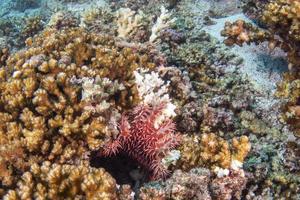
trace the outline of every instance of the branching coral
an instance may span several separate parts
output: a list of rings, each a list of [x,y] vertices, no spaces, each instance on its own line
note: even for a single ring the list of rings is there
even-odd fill
[[[140,70],[140,72],[136,71],[134,73],[135,77],[135,81],[137,88],[139,96],[142,102],[147,105],[153,105],[155,106],[163,103],[166,104],[168,108],[171,113],[170,115],[173,117],[176,115],[174,111],[175,109],[175,105],[173,105],[171,99],[169,95],[169,82],[164,83],[166,82],[165,81],[161,79],[158,73],[153,71],[150,73],[144,70]]]
[[[100,149],[106,141],[118,134],[116,125],[121,113],[134,106],[140,101],[135,84],[133,72],[139,66],[147,69],[153,68],[154,64],[150,62],[146,55],[141,55],[128,48],[117,47],[113,38],[93,33],[89,33],[82,29],[78,28],[68,29],[63,30],[47,29],[40,34],[26,40],[27,48],[12,55],[6,60],[6,65],[0,68],[0,95],[1,118],[2,122],[0,128],[0,145],[8,145],[0,154],[7,155],[21,149],[24,153],[21,158],[21,166],[4,155],[0,164],[8,169],[9,175],[8,179],[17,179],[13,172],[28,168],[33,161],[41,162],[45,159],[62,164],[67,163],[76,163],[82,160],[87,160],[91,151]],[[88,83],[80,84],[73,80],[81,80],[86,78],[93,80],[94,86]],[[19,144],[15,151],[8,146],[17,142]],[[99,104],[102,109],[96,110],[89,108],[99,108],[94,104]],[[104,100],[109,106],[102,105]]]
[[[192,200],[201,199],[210,200],[211,198],[208,185],[210,180],[210,174],[208,170],[202,169],[194,169],[189,172],[183,172],[180,170],[176,170],[170,178],[166,182],[162,187],[159,187],[151,185],[147,185],[141,188],[141,191],[138,197],[142,200],[155,199],[167,200],[165,199],[177,199],[175,200],[188,199]]]
[[[158,17],[156,21],[156,22],[151,29],[151,34],[149,40],[150,42],[154,42],[159,36],[160,32],[164,29],[168,28],[170,26],[175,22],[176,18],[172,18],[171,20],[171,13],[168,12],[164,6],[162,6],[161,9],[161,13]]]
[[[221,35],[227,37],[224,41],[225,44],[229,46],[236,44],[240,46],[244,43],[251,44],[249,43],[254,42],[257,44],[260,42],[264,41],[270,37],[270,35],[266,32],[262,30],[261,30],[250,23],[248,23],[242,20],[238,20],[232,23],[226,21],[224,29],[221,33]]]
[[[144,167],[151,172],[151,178],[154,179],[164,178],[168,173],[167,167],[162,164],[162,159],[167,156],[170,151],[179,144],[180,138],[179,134],[175,134],[175,124],[170,119],[166,119],[167,116],[161,117],[167,113],[163,111],[167,109],[165,104],[161,104],[153,107],[150,107],[146,105],[141,105],[135,108],[131,113],[122,116],[119,129],[120,129],[120,133],[116,139],[112,142],[107,144],[104,148],[103,155],[108,156],[113,155],[121,151],[123,151],[136,160]],[[164,121],[160,120],[164,119]]]
[[[0,67],[5,65],[6,63],[6,61],[8,57],[9,53],[9,49],[6,47],[4,48],[0,48]]]
[[[16,188],[7,192],[2,198],[6,200],[21,199],[64,199],[68,198],[73,199],[99,199],[108,200],[119,199],[115,180],[102,168],[98,169],[90,167],[83,163],[76,165],[66,165],[52,164],[46,160],[41,165],[35,164],[32,165],[30,170],[24,173],[18,182]]]
[[[218,168],[222,168],[227,169],[236,166],[231,166],[237,161],[242,164],[245,158],[250,150],[251,146],[247,137],[243,135],[240,139],[234,138],[231,145],[225,140],[219,137],[212,133],[208,134],[203,134],[200,138],[197,136],[185,136],[183,140],[182,145],[178,148],[181,152],[181,156],[178,162],[178,166],[185,170],[187,170],[196,167],[207,167],[213,169]]]
[[[130,35],[135,34],[133,33],[137,31],[137,29],[143,25],[144,17],[142,12],[137,13],[134,11],[128,8],[120,8],[117,12],[117,17],[116,15],[117,20],[118,30],[117,29],[118,35],[119,37],[124,38],[129,38]]]

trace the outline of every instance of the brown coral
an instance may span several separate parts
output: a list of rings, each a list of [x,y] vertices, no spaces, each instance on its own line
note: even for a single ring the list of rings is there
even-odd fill
[[[248,23],[242,20],[238,20],[232,23],[226,21],[225,25],[224,30],[222,30],[221,35],[225,37],[224,43],[229,46],[236,44],[240,46],[241,46],[245,43],[249,44],[253,42],[257,44],[260,42],[267,40],[270,36],[269,33],[262,30],[254,26],[250,23]]]
[[[189,172],[183,172],[180,170],[176,170],[173,174],[171,178],[167,180],[163,187],[160,188],[156,187],[146,186],[142,187],[139,196],[140,200],[166,200],[168,199],[181,200],[185,199],[194,200],[202,199],[209,200],[211,199],[210,193],[208,187],[210,180],[210,174],[208,170],[202,169],[194,169]]]
[[[179,148],[181,152],[181,156],[178,162],[177,167],[187,170],[196,167],[206,167],[212,169],[217,167],[226,168],[230,168],[233,160],[236,160],[242,163],[249,152],[251,147],[250,143],[247,137],[243,136],[239,138],[233,138],[232,144],[212,133],[207,134],[205,133],[200,136],[184,136],[182,145]]]
[[[272,51],[276,46],[287,52],[287,56],[289,72],[284,77],[284,81],[279,84],[277,95],[286,98],[288,102],[283,108],[283,119],[290,124],[296,135],[299,136],[300,132],[299,121],[299,117],[297,114],[297,108],[299,105],[299,84],[300,58],[300,15],[299,17],[300,9],[300,2],[293,0],[282,0],[256,1],[252,0],[248,6],[256,11],[256,17],[260,24],[263,24],[266,30],[262,31],[250,24],[239,20],[233,23],[225,23],[225,29],[222,31],[222,35],[228,37],[224,42],[230,45],[235,43],[241,45],[245,42],[249,43],[254,42],[259,43],[265,41],[269,41],[269,47]],[[246,33],[249,37],[241,39],[240,35]],[[251,2],[254,2],[251,7]]]
[[[5,47],[6,48],[0,48],[0,67],[5,65],[6,63],[6,61],[9,55],[9,48]]]
[[[42,161],[46,158],[52,162],[65,163],[73,163],[88,159],[90,151],[100,149],[106,141],[115,136],[117,131],[115,125],[118,120],[119,114],[139,102],[139,97],[135,86],[133,72],[138,67],[151,68],[155,65],[149,61],[146,55],[141,55],[128,48],[116,47],[113,38],[85,31],[79,28],[61,30],[53,29],[47,29],[35,37],[26,40],[27,48],[10,56],[0,70],[0,102],[2,121],[0,128],[0,145],[9,145],[16,141],[25,152],[21,159],[27,160]],[[116,82],[109,82],[106,90],[94,90],[100,94],[94,98],[83,98],[83,94],[87,92],[83,86],[82,82],[77,83],[76,80],[91,79],[97,86],[96,76],[100,76],[100,82],[106,81],[105,77]],[[20,169],[28,168],[29,164],[24,161],[22,166],[15,165],[11,160],[4,156],[3,162],[11,176],[14,168]],[[86,108],[104,102],[108,105],[98,113]],[[8,154],[12,148],[8,147],[1,152]],[[119,88],[112,89],[114,83],[118,83]]]
[[[83,198],[92,200],[93,199],[113,200],[119,199],[115,180],[102,168],[97,169],[90,167],[83,163],[76,165],[66,165],[52,164],[48,161],[44,161],[41,165],[35,164],[32,165],[30,171],[25,172],[17,183],[17,187],[8,191],[2,198],[6,200],[21,199],[66,199],[66,197],[73,199]]]
[[[212,197],[217,200],[226,200],[237,199],[241,199],[241,195],[243,190],[245,189],[247,181],[247,177],[245,175],[243,170],[231,170],[229,175],[224,177],[216,178],[213,180],[210,187],[212,191]]]

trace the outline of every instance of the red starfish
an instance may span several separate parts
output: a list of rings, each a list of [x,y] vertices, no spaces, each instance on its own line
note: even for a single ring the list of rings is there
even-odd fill
[[[168,173],[168,169],[162,164],[162,159],[166,156],[169,151],[179,144],[181,136],[175,132],[175,124],[170,120],[166,120],[156,128],[155,125],[156,121],[166,107],[165,103],[161,105],[152,107],[144,105],[137,106],[130,114],[123,114],[119,126],[120,132],[117,138],[113,141],[109,143],[104,147],[104,151],[101,153],[105,156],[109,156],[117,154],[121,150],[137,161],[138,163],[151,172],[151,179],[154,180],[161,178],[165,178]]]

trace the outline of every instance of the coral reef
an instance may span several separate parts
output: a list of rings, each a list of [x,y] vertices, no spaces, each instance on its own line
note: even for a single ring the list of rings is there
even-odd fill
[[[9,190],[2,198],[6,200],[21,199],[66,199],[66,197],[73,199],[101,199],[105,200],[120,199],[119,194],[122,190],[118,191],[115,181],[104,169],[100,168],[98,169],[90,167],[85,164],[71,165],[66,164],[62,165],[58,164],[52,164],[48,161],[44,161],[41,165],[35,164],[32,165],[29,171],[24,172],[18,181],[17,186],[14,190]],[[124,190],[124,193],[131,193],[131,192]],[[124,196],[127,194],[121,194]]]
[[[112,38],[87,32],[79,28],[65,29],[60,31],[56,29],[46,29],[40,34],[26,40],[28,48],[11,55],[7,60],[6,65],[1,67],[1,115],[3,115],[0,135],[1,139],[1,145],[8,145],[6,154],[11,154],[18,149],[25,150],[20,166],[11,160],[5,156],[1,163],[8,171],[11,176],[1,176],[1,178],[18,178],[13,176],[14,169],[28,168],[33,161],[42,161],[46,158],[52,162],[65,163],[74,163],[80,160],[87,160],[91,150],[96,150],[101,148],[107,140],[117,134],[116,125],[121,113],[139,102],[138,93],[135,86],[133,72],[138,66],[149,69],[155,65],[147,60],[147,56],[134,53],[130,49],[116,47]],[[103,105],[102,109],[94,111],[89,108],[105,100],[110,106]],[[96,86],[91,88],[86,81],[82,84],[75,81],[85,78],[90,78]],[[89,96],[90,92],[100,92],[95,96]],[[109,81],[104,78],[108,78],[114,82]],[[111,89],[115,86],[120,88]]]
[[[155,199],[163,199],[161,200],[170,199],[174,199],[178,200],[183,199],[189,199],[193,200],[200,199],[207,199],[207,200],[211,199],[208,187],[210,179],[210,171],[203,169],[194,169],[187,173],[180,170],[176,170],[173,174],[161,187],[157,187],[156,185],[152,184],[147,185],[141,188],[141,191],[138,197],[142,200]]]
[[[241,46],[245,43],[249,44],[253,42],[257,44],[264,41],[270,37],[266,31],[260,30],[251,23],[246,23],[246,22],[242,20],[238,20],[233,23],[227,22],[226,21],[224,29],[221,33],[222,37],[223,36],[227,38],[223,41],[226,45],[230,46],[234,44]]]
[[[178,200],[187,199],[195,200],[200,199],[210,200],[211,199],[224,199],[229,200],[235,198],[240,200],[243,189],[244,191],[247,182],[247,178],[242,170],[231,171],[229,175],[221,178],[212,176],[207,169],[203,168],[196,168],[184,173],[180,170],[176,170],[173,174],[166,182],[160,185],[154,183],[143,186],[139,195],[139,198],[143,200],[150,199],[159,199],[163,200],[172,199]]]
[[[9,48],[7,47],[3,47],[5,48],[0,48],[0,67],[5,65],[6,63],[6,61],[9,55]]]
[[[223,20],[217,18],[238,12],[237,1],[175,0],[157,1],[133,0],[107,1],[65,0],[21,1],[10,0],[14,3],[0,11],[0,198],[7,199],[167,199],[299,199],[299,141],[279,120],[278,104],[270,106],[271,95],[267,99],[243,73],[240,67],[243,61],[218,39],[209,34],[211,26]],[[257,24],[240,20],[226,24],[223,33],[226,45],[258,43],[268,40],[270,50],[280,47],[287,53],[290,71],[278,88],[277,95],[287,99],[282,119],[293,125],[296,136],[299,129],[299,2],[278,0],[243,0],[244,10]]]
[[[240,199],[241,199],[242,191],[245,189],[247,181],[247,177],[245,175],[243,170],[233,170],[231,171],[230,171],[229,175],[224,177],[218,177],[213,180],[212,181],[211,185],[212,195],[213,199],[221,200]]]
[[[300,41],[299,14],[300,6],[299,2],[290,0],[287,1],[277,0],[270,1],[260,2],[258,1],[248,2],[248,11],[256,13],[255,14],[256,19],[267,29],[263,31],[253,27],[250,23],[246,23],[240,20],[233,23],[234,24],[227,23],[222,33],[224,36],[228,37],[225,41],[225,43],[231,45],[235,43],[241,46],[244,42],[248,43],[252,42],[259,43],[263,41],[268,41],[270,51],[277,47],[278,47],[287,52],[287,59],[289,63],[289,72],[284,76],[284,80],[279,85],[277,95],[288,100],[287,104],[283,108],[283,119],[289,124],[290,124],[296,135],[300,135],[299,122],[299,116],[297,110],[299,106],[299,87],[297,83],[299,81],[300,51],[299,47]],[[251,8],[254,8],[254,12]]]
[[[208,134],[203,134],[199,137],[195,135],[193,136],[185,136],[183,139],[182,145],[178,148],[181,152],[181,156],[176,167],[179,167],[180,169],[187,170],[197,167],[206,167],[212,169],[221,168],[226,169],[230,168],[235,161],[237,161],[242,164],[244,161],[250,150],[251,146],[247,137],[243,135],[240,139],[233,138],[231,146],[228,142],[212,133]]]

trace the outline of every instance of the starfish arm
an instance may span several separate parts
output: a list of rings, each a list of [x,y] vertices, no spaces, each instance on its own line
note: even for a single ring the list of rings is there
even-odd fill
[[[130,125],[128,121],[128,118],[124,113],[121,118],[121,120],[119,126],[120,132],[119,136],[121,140],[122,139],[124,141],[128,140],[131,134],[130,133]]]
[[[161,159],[156,159],[158,160],[153,161],[151,165],[150,164],[150,169],[152,172],[152,176],[151,174],[150,180],[157,180],[161,178],[164,179],[168,176],[170,172],[169,171],[166,167],[162,164]]]
[[[115,140],[115,141],[110,142],[105,145],[103,151],[100,153],[104,156],[109,157],[107,156],[112,156],[117,154],[121,148],[121,144],[119,140]]]
[[[156,137],[157,139],[153,145],[154,145],[154,148],[163,153],[168,151],[173,148],[177,146],[181,140],[181,135],[179,134],[175,134],[175,123],[174,123],[170,120],[168,120],[157,129],[156,133]]]

